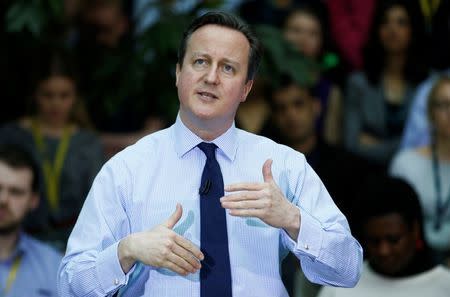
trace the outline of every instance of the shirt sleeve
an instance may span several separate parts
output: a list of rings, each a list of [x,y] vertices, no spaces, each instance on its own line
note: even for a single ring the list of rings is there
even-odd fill
[[[346,218],[336,206],[325,187],[316,173],[306,162],[305,158],[301,156],[286,162],[301,169],[298,173],[293,170],[289,177],[289,188],[287,196],[299,209],[301,217],[301,222],[297,242],[293,241],[287,233],[282,229],[282,240],[284,245],[299,258],[303,272],[310,281],[318,284],[345,287],[354,287],[359,279],[362,265],[362,249],[359,243],[351,234]]]
[[[58,291],[60,296],[111,296],[121,287],[127,284],[129,276],[133,270],[124,275],[118,259],[117,249],[119,241],[129,233],[131,228],[125,210],[125,197],[130,195],[130,175],[125,165],[113,159],[104,166],[95,179],[69,240],[66,253],[60,265],[58,273]]]

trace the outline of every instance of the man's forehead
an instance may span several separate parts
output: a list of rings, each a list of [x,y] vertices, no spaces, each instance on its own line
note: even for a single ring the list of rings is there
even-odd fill
[[[294,83],[278,88],[274,93],[275,97],[286,97],[306,100],[307,99],[312,99],[312,97],[310,94],[309,90],[305,87],[300,86]]]
[[[209,41],[213,42],[214,49],[224,49],[228,46],[236,52],[242,54],[242,48],[247,48],[247,54],[250,50],[250,44],[247,38],[243,33],[238,30],[224,26],[217,25],[213,24],[208,24],[200,27],[191,34],[187,41],[187,50],[193,52],[199,51],[198,48],[207,48],[206,43]],[[237,51],[238,48],[241,48],[241,51]]]
[[[1,161],[0,162],[0,182],[10,182],[15,181],[15,182],[19,181],[22,184],[31,180],[33,174],[31,169],[27,167],[22,166],[20,167],[12,167],[5,163]]]

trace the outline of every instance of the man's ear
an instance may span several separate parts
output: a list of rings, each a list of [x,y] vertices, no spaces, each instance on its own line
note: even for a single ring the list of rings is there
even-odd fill
[[[29,210],[34,210],[39,206],[40,198],[39,194],[33,192],[31,198],[29,206]]]
[[[312,98],[313,102],[313,109],[314,115],[316,119],[321,115],[322,110],[322,106],[321,102],[318,97],[314,97]]]
[[[181,69],[181,67],[179,63],[177,63],[176,66],[176,86],[178,86],[179,77]]]
[[[121,15],[120,19],[118,23],[118,28],[119,36],[121,36],[125,34],[130,28],[130,22],[129,18],[122,14]]]
[[[244,87],[244,91],[243,98],[241,98],[241,102],[245,102],[248,95],[251,90],[251,89],[253,85],[253,80],[249,80],[245,83]]]

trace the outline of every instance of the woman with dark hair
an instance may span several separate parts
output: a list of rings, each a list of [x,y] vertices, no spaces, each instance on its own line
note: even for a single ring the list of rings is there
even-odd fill
[[[423,50],[424,30],[420,17],[413,2],[401,0],[390,0],[388,1],[380,1],[376,9],[369,39],[364,51],[364,70],[353,74],[349,77],[346,92],[344,115],[344,123],[345,143],[348,148],[366,158],[386,166],[398,147],[406,116],[415,88],[426,76],[428,69]]]
[[[29,227],[30,231],[38,237],[51,243],[61,250],[65,248],[66,242],[94,178],[104,161],[103,149],[98,138],[89,129],[89,122],[82,108],[77,85],[77,78],[75,68],[68,54],[61,50],[49,49],[43,49],[36,57],[32,70],[33,85],[30,96],[30,109],[29,114],[15,122],[9,123],[0,128],[0,143],[9,143],[19,145],[31,153],[41,166],[43,189],[41,205]]]
[[[443,76],[436,81],[431,90],[427,103],[428,115],[431,127],[431,144],[418,148],[405,150],[397,154],[393,160],[390,170],[392,175],[405,179],[408,182],[414,187],[418,194],[423,208],[425,220],[425,232],[426,238],[439,260],[443,260],[450,257],[450,76]]]
[[[331,287],[324,287],[318,297],[409,297],[424,296],[443,297],[447,296],[450,289],[450,271],[435,262],[428,246],[424,239],[422,210],[416,193],[412,187],[400,179],[381,176],[374,176],[362,185],[358,205],[358,224],[362,242],[366,253],[366,258],[360,280],[354,288],[346,289]]]
[[[336,144],[341,141],[342,103],[341,93],[338,87],[327,76],[325,72],[331,68],[334,68],[338,62],[336,55],[331,52],[332,48],[327,11],[325,6],[318,3],[304,3],[293,8],[287,16],[284,22],[283,31],[285,38],[290,42],[306,57],[314,61],[323,69],[313,90],[321,102],[321,113],[317,122],[317,129],[326,142],[332,144]]]

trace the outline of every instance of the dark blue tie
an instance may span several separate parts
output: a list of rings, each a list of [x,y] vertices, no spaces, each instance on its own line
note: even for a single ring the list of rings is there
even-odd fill
[[[227,297],[232,297],[231,280],[231,273],[229,257],[226,218],[225,209],[222,207],[219,199],[224,195],[224,186],[222,174],[218,163],[215,156],[215,152],[217,147],[215,144],[202,142],[197,146],[203,151],[207,158],[202,175],[200,188],[201,240],[201,249],[205,256],[200,273],[201,285],[201,297],[216,297],[220,296]]]

